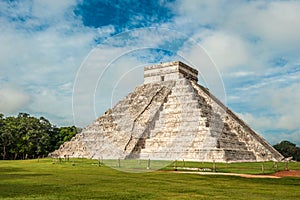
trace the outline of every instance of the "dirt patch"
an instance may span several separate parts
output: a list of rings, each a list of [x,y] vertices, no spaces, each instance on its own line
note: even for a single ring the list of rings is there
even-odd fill
[[[288,171],[283,171],[277,172],[273,174],[265,175],[259,175],[243,174],[229,173],[211,172],[203,172],[185,171],[164,171],[162,172],[179,173],[187,173],[191,174],[208,175],[217,175],[234,176],[238,176],[246,178],[273,178],[290,177],[300,177],[300,171],[290,170]]]
[[[281,178],[279,176],[267,175],[258,175],[244,174],[235,174],[235,176],[238,176],[246,178]]]
[[[282,177],[288,177],[286,176],[291,177],[300,177],[300,171],[292,170],[288,170],[290,171],[280,171],[273,174],[272,174],[273,176]]]
[[[292,170],[288,170],[290,171],[280,171],[273,174],[267,175],[256,175],[244,174],[240,174],[241,177],[250,178],[273,178],[290,177],[300,177],[300,171]]]

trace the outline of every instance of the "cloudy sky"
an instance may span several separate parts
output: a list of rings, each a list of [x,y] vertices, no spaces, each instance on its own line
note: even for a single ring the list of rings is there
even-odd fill
[[[20,112],[26,112],[38,117],[42,115],[58,126],[72,125],[85,126],[143,81],[143,67],[160,62],[181,60],[200,70],[200,83],[208,87],[229,107],[272,144],[285,140],[289,140],[300,145],[300,13],[300,1],[240,1],[160,0],[156,1],[108,0],[1,0],[0,6],[0,112],[6,115],[15,115]]]

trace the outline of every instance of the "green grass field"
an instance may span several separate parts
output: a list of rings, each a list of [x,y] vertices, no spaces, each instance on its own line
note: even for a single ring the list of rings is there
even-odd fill
[[[300,178],[289,177],[277,179],[257,178],[246,178],[231,176],[189,174],[182,174],[163,171],[153,171],[146,173],[130,173],[124,172],[103,166],[98,167],[98,161],[94,160],[76,159],[69,162],[58,162],[51,159],[41,159],[37,160],[0,161],[0,199],[294,199],[299,199],[300,195]],[[256,174],[260,173],[260,167],[261,163],[241,163],[223,164],[217,163],[217,171],[236,172],[244,173],[248,172]],[[211,167],[212,163],[178,162],[177,166],[182,165],[201,168],[206,167]],[[300,163],[290,163],[290,169],[300,169]],[[271,169],[273,165],[272,163],[265,163],[265,168]],[[172,169],[173,164],[171,164],[167,169]],[[146,163],[138,163],[144,167]],[[121,167],[125,164],[121,162]]]

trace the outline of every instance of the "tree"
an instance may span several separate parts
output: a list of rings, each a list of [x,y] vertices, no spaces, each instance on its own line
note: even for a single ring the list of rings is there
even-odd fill
[[[3,159],[8,159],[6,158],[12,159],[12,155],[15,155],[16,157],[17,151],[16,149],[20,146],[18,145],[19,137],[15,134],[18,132],[17,127],[17,123],[15,118],[13,117],[8,117],[3,120],[3,124],[1,132],[2,132],[1,137],[0,144],[1,142],[1,148],[2,146],[1,152]]]
[[[1,147],[0,147],[2,154],[3,159],[6,159],[7,150],[7,146],[11,143],[12,137],[9,133],[6,132],[5,127],[5,119],[3,114],[1,112],[0,115],[0,141]]]
[[[54,145],[55,149],[58,149],[60,146],[61,145],[65,142],[70,141],[72,138],[73,137],[78,133],[77,131],[78,129],[74,126],[70,126],[72,127],[60,127],[58,130],[58,132],[55,138],[53,139],[55,139],[55,143]]]
[[[300,148],[295,146],[297,145],[288,141],[281,141],[281,142],[273,146],[276,150],[280,152],[284,157],[293,157],[294,160],[300,161]]]
[[[42,117],[38,118],[31,116],[26,113],[21,113],[16,117],[11,116],[5,118],[3,114],[0,114],[0,154],[2,159],[18,159],[35,158],[38,156],[47,156],[51,152],[58,148],[63,143],[70,140],[74,136],[77,134],[77,129],[75,126],[58,128],[49,122],[46,118]]]
[[[24,113],[20,113],[17,118],[18,118],[19,126],[19,134],[21,134],[21,148],[20,150],[23,155],[23,157],[27,158],[28,156],[32,158],[39,156],[46,155],[49,153],[50,147],[50,137],[51,133],[53,130],[54,126],[46,119],[42,117],[38,119],[38,118],[33,117],[28,114]]]

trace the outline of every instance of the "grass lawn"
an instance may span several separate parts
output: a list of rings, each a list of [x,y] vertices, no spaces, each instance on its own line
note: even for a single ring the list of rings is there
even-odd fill
[[[77,159],[69,162],[53,162],[51,158],[38,160],[0,161],[0,199],[294,199],[299,199],[300,195],[300,178],[261,179],[253,178],[245,178],[230,176],[209,175],[187,174],[179,174],[170,172],[154,171],[146,173],[128,173],[109,168],[104,166],[98,167],[96,160]],[[243,163],[239,167],[243,166],[248,169],[256,168],[255,163]],[[235,164],[231,163],[229,168],[225,163],[223,168],[231,172],[229,169],[234,169]],[[290,163],[290,168],[300,168],[298,163]],[[185,165],[192,165],[198,167],[200,163],[185,163]],[[201,163],[201,165],[211,165],[211,163]]]
[[[218,172],[236,173],[240,174],[272,174],[276,172],[276,171],[280,171],[285,170],[286,164],[287,163],[279,162],[277,164],[277,169],[276,167],[276,163],[270,161],[268,162],[264,162],[264,173],[262,171],[262,162],[254,162],[232,163],[215,163],[215,171]],[[178,168],[178,170],[188,170],[188,168],[195,169],[193,170],[197,169],[205,171],[206,169],[210,171],[213,171],[213,163],[203,162],[205,163],[199,162],[190,162],[178,161],[177,160],[176,165]],[[287,167],[291,170],[300,170],[300,163],[293,162],[289,162]],[[164,168],[167,170],[174,170],[174,163]]]

